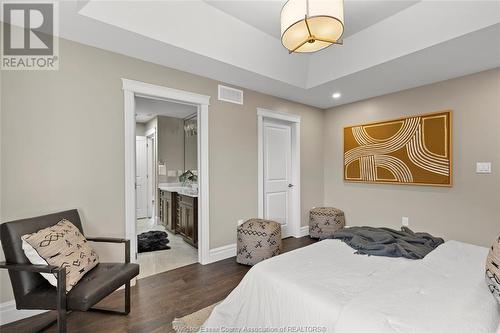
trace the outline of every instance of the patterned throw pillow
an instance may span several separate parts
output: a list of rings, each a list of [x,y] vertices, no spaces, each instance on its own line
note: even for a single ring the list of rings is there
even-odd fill
[[[66,267],[66,291],[69,292],[85,274],[98,264],[99,260],[98,256],[81,233],[77,227],[67,220],[63,219],[55,225],[21,237],[23,242],[23,249],[27,257],[32,264],[46,264],[61,267]],[[52,285],[57,286],[57,279],[51,274],[42,274]]]
[[[491,248],[488,255],[486,263],[486,281],[490,291],[498,302],[500,305],[500,234]]]

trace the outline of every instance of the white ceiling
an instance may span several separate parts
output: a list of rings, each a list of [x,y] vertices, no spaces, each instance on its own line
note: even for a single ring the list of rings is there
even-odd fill
[[[326,108],[460,76],[500,66],[500,1],[359,1],[345,0],[346,37],[342,46],[333,46],[311,55],[288,54],[279,41],[279,12],[283,1],[204,1],[200,0],[180,1],[91,1],[59,1],[60,23],[59,35],[64,38],[206,77],[231,85],[250,89],[321,108]],[[332,92],[342,92],[342,97],[337,100],[331,98]]]
[[[287,2],[282,0],[262,0],[258,1],[254,0],[250,1],[246,0],[228,0],[224,1],[216,0],[204,0],[209,4],[234,17],[276,38],[280,39],[280,18],[281,8]],[[355,1],[345,1],[344,11],[345,31],[343,36],[348,37],[406,8],[415,4],[420,1],[395,0],[383,1],[376,1],[372,0],[366,1],[359,0]]]
[[[183,119],[196,114],[197,110],[195,106],[171,102],[162,100],[140,97],[136,97],[135,100],[136,122],[141,123],[145,123],[157,116],[165,116]]]

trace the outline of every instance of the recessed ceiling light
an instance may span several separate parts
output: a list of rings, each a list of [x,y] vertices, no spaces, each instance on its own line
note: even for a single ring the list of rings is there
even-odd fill
[[[341,97],[341,93],[337,92],[336,92],[332,94],[332,97],[335,99],[337,99]]]

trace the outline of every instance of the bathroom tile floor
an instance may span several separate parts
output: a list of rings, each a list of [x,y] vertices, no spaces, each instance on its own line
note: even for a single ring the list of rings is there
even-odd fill
[[[172,249],[142,253],[138,253],[138,262],[140,265],[140,273],[138,277],[139,279],[156,274],[198,262],[198,254],[197,249],[186,243],[180,235],[176,235],[166,230],[164,226],[158,224],[152,219],[144,218],[146,219],[138,219],[136,226],[137,234],[149,231],[165,231],[168,233],[169,245]]]

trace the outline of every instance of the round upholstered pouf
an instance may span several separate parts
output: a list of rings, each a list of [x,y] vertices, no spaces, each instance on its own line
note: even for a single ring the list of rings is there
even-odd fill
[[[251,219],[241,224],[237,229],[237,262],[246,265],[254,265],[259,262],[277,255],[281,253],[281,226],[278,222],[260,219]]]
[[[327,238],[333,235],[336,231],[345,227],[345,219],[344,212],[339,209],[331,207],[317,207],[310,210],[309,233],[311,238]]]

